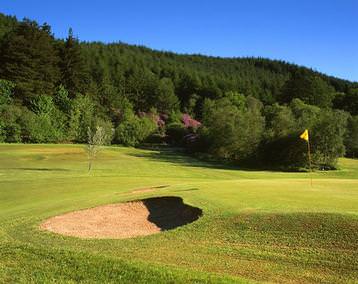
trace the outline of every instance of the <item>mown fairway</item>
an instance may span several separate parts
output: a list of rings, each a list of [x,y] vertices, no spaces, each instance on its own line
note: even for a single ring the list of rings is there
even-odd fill
[[[253,282],[258,281],[303,283],[308,282],[354,283],[358,281],[358,161],[341,159],[339,171],[314,173],[313,189],[310,186],[306,173],[289,173],[237,170],[203,163],[187,157],[174,154],[127,148],[109,147],[102,151],[95,162],[91,174],[87,173],[86,155],[81,145],[0,145],[0,282],[99,282],[142,283],[179,282]],[[196,222],[178,229],[146,237],[122,240],[84,240],[62,236],[38,230],[38,225],[48,217],[74,210],[147,197],[150,196],[181,196],[186,203],[202,208],[205,215]],[[134,189],[164,186],[149,192],[133,193]]]

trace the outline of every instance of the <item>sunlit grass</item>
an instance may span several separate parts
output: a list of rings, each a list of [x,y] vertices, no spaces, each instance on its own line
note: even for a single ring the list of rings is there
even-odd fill
[[[236,282],[240,281],[305,282],[321,282],[342,283],[358,281],[358,160],[341,159],[338,171],[312,173],[313,184],[311,188],[308,173],[289,173],[262,171],[246,171],[202,162],[179,154],[117,147],[106,147],[99,155],[93,166],[92,172],[88,174],[86,155],[81,145],[5,145],[0,146],[0,282],[48,282],[52,281],[69,282],[141,282],[145,283],[174,282]],[[196,222],[178,229],[151,236],[124,240],[84,240],[38,231],[38,224],[47,217],[74,210],[103,204],[161,195],[181,196],[188,203],[203,209],[205,215]],[[147,193],[133,193],[133,189],[169,185]]]

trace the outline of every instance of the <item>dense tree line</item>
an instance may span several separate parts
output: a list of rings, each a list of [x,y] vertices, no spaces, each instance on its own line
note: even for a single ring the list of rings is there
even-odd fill
[[[358,84],[325,75],[309,69],[281,61],[258,58],[222,58],[197,55],[180,55],[169,52],[161,52],[142,47],[118,43],[80,42],[70,29],[67,39],[55,39],[48,24],[41,25],[28,19],[19,22],[15,18],[0,14],[0,141],[46,143],[72,142],[81,143],[86,142],[88,129],[95,129],[98,125],[106,131],[107,143],[117,143],[134,146],[146,141],[164,142],[183,145],[193,152],[202,152],[218,158],[265,165],[272,167],[295,168],[306,166],[304,142],[297,139],[299,133],[306,128],[311,129],[314,164],[318,167],[333,167],[338,157],[343,155],[358,156]]]

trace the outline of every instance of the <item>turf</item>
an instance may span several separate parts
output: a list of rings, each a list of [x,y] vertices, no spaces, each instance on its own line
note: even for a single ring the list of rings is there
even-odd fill
[[[288,173],[264,171],[249,171],[201,162],[189,157],[168,151],[163,152],[116,147],[108,147],[102,150],[94,164],[92,172],[88,175],[86,156],[82,145],[15,145],[1,144],[0,149],[0,282],[41,283],[45,282],[122,283],[249,283],[258,281],[290,283],[358,283],[358,160],[341,159],[338,171],[312,173],[313,187],[309,186],[309,173]],[[46,218],[66,212],[106,204],[146,198],[153,196],[180,196],[189,204],[203,209],[203,217],[191,224],[156,235],[122,240],[83,240],[40,231],[37,226]],[[153,187],[153,191],[134,190]]]

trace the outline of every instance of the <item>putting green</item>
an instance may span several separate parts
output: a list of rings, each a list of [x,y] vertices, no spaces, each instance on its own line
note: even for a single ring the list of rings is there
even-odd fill
[[[86,156],[81,145],[15,145],[1,144],[0,149],[0,282],[67,282],[162,283],[213,282],[218,283],[268,281],[301,283],[318,282],[345,283],[358,281],[358,160],[341,159],[339,171],[313,173],[313,188],[306,173],[288,173],[264,171],[246,171],[202,162],[174,153],[115,147],[105,147],[93,165],[93,171],[88,175]],[[183,198],[185,203],[203,209],[203,216],[194,222],[159,234],[128,239],[79,239],[39,230],[39,225],[48,218],[68,212],[109,204],[159,196],[175,196]]]

